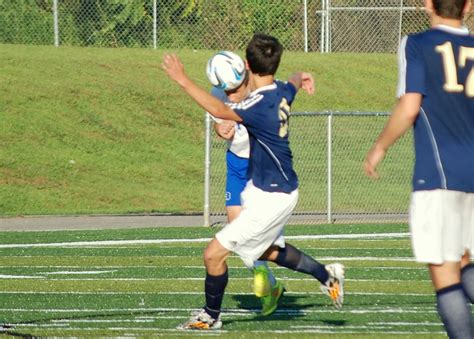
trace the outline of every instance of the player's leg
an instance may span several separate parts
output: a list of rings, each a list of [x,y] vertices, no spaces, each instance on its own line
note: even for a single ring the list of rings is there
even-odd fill
[[[250,181],[241,195],[241,199],[243,207],[242,211],[239,216],[216,235],[216,237],[221,243],[225,247],[238,254],[249,269],[253,269],[255,265],[255,261],[274,243],[276,239],[282,238],[283,228],[297,203],[298,194],[297,190],[291,194],[266,192],[256,187]],[[270,293],[261,298],[262,304],[262,314],[265,315],[271,314],[276,309],[278,301],[282,294],[284,289],[282,284],[275,280],[274,286],[270,288]]]
[[[470,300],[471,304],[474,303],[474,266],[470,259],[471,256],[470,251],[466,251],[461,261],[461,280],[463,288]]]
[[[204,252],[204,260],[206,268],[205,289],[205,295],[206,305],[198,313],[194,314],[188,322],[183,325],[184,329],[198,329],[203,330],[218,329],[222,327],[222,323],[220,319],[221,307],[225,289],[228,281],[228,270],[226,260],[230,252],[220,244],[218,240],[214,238],[208,245]]]
[[[341,308],[343,303],[344,289],[344,266],[338,263],[326,265],[322,264],[290,244],[286,243],[284,248],[276,246],[272,246],[263,254],[262,259],[264,259],[275,262],[277,265],[285,267],[295,271],[311,275],[321,283],[322,291],[331,298],[336,308]]]
[[[461,279],[463,287],[471,302],[474,303],[474,266],[471,260],[471,255],[474,250],[474,193],[470,193],[466,195],[465,201],[466,205],[464,210],[465,214],[466,226],[464,229],[463,238],[465,241],[464,246],[466,250],[461,260]]]
[[[461,282],[460,271],[460,262],[446,262],[440,265],[434,265],[430,264],[429,268],[432,280],[436,293],[437,305],[437,309],[447,332],[450,338],[472,338],[472,317],[469,302]]]
[[[242,209],[241,202],[241,194],[245,188],[247,181],[248,158],[240,158],[228,149],[226,156],[227,171],[226,186],[226,208],[228,223],[232,222],[240,213]],[[254,276],[254,284],[253,282],[254,294],[259,298],[261,298],[270,294],[272,288],[276,287],[276,280],[266,261],[256,261],[253,268],[251,270]],[[261,299],[263,305],[265,300]]]
[[[471,239],[472,230],[466,218],[472,211],[472,206],[466,203],[466,193],[439,189],[430,191],[417,191],[412,194],[410,206],[410,225],[414,255],[417,261],[428,264],[436,296],[438,313],[450,338],[472,338],[472,317],[469,300],[461,281],[461,263],[465,254],[465,250],[471,247],[465,240]]]

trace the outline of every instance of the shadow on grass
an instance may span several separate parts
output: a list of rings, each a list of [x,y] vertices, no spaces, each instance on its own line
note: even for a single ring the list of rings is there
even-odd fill
[[[285,295],[280,299],[277,310],[272,315],[266,316],[261,315],[260,311],[261,307],[260,301],[254,295],[233,295],[232,297],[237,303],[236,307],[240,309],[244,309],[252,311],[255,311],[255,316],[250,318],[230,318],[226,317],[223,321],[224,324],[239,323],[262,321],[262,322],[275,321],[286,321],[304,318],[307,314],[306,309],[315,309],[327,307],[327,303],[302,303],[301,300],[306,298],[305,296]],[[344,326],[347,322],[344,320],[320,319],[321,322],[333,326]]]

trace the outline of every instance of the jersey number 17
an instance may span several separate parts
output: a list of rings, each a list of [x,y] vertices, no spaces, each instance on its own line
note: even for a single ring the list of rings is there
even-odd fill
[[[474,60],[474,48],[460,46],[458,60],[458,64],[457,66],[451,42],[447,42],[443,44],[436,46],[436,51],[442,55],[445,75],[445,83],[443,87],[447,92],[461,92],[465,90],[466,95],[469,97],[474,97],[474,67],[472,68],[467,77],[465,85],[458,83],[457,68],[465,68],[467,60]]]

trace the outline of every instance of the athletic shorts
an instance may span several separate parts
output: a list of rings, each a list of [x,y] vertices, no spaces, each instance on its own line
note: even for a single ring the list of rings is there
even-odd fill
[[[241,206],[241,198],[240,196],[245,187],[247,183],[247,172],[249,160],[248,158],[243,158],[239,157],[232,152],[228,150],[226,156],[227,171],[226,186],[226,206]]]
[[[410,207],[410,226],[412,238],[412,244],[415,257],[418,262],[434,264],[443,264],[445,261],[456,262],[460,261],[466,250],[470,250],[472,255],[474,247],[474,193],[468,193],[456,191],[438,189],[427,191],[416,191],[412,193]]]
[[[248,268],[252,268],[254,261],[258,260],[261,256],[272,244],[284,248],[285,244],[283,233],[284,227],[296,205],[298,198],[298,191],[297,189],[289,194],[276,192],[266,192],[254,186],[251,180],[247,184],[241,195],[242,205],[242,211],[239,216],[217,233],[216,237],[222,246],[240,256]]]

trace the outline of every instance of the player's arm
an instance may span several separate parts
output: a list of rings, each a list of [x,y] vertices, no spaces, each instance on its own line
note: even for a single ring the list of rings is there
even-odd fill
[[[407,93],[401,97],[393,112],[385,126],[367,155],[364,162],[364,170],[367,175],[374,178],[378,178],[378,174],[376,170],[377,166],[384,158],[389,147],[397,141],[407,130],[411,128],[419,113],[422,99],[422,95],[419,93]]]
[[[204,109],[212,115],[216,117],[228,120],[233,120],[239,122],[243,120],[229,107],[206,91],[202,89],[198,86],[185,74],[183,65],[177,56],[173,54],[172,55],[166,54],[164,57],[162,65],[163,70],[167,73],[168,77],[180,85],[183,90],[197,103]]]
[[[222,122],[214,124],[214,129],[217,134],[222,138],[228,140],[232,138],[234,136],[235,132],[235,121],[229,120],[223,120]]]
[[[314,94],[314,80],[311,74],[309,73],[302,72],[298,72],[293,74],[289,77],[288,82],[292,83],[298,91],[301,88],[311,95]]]

